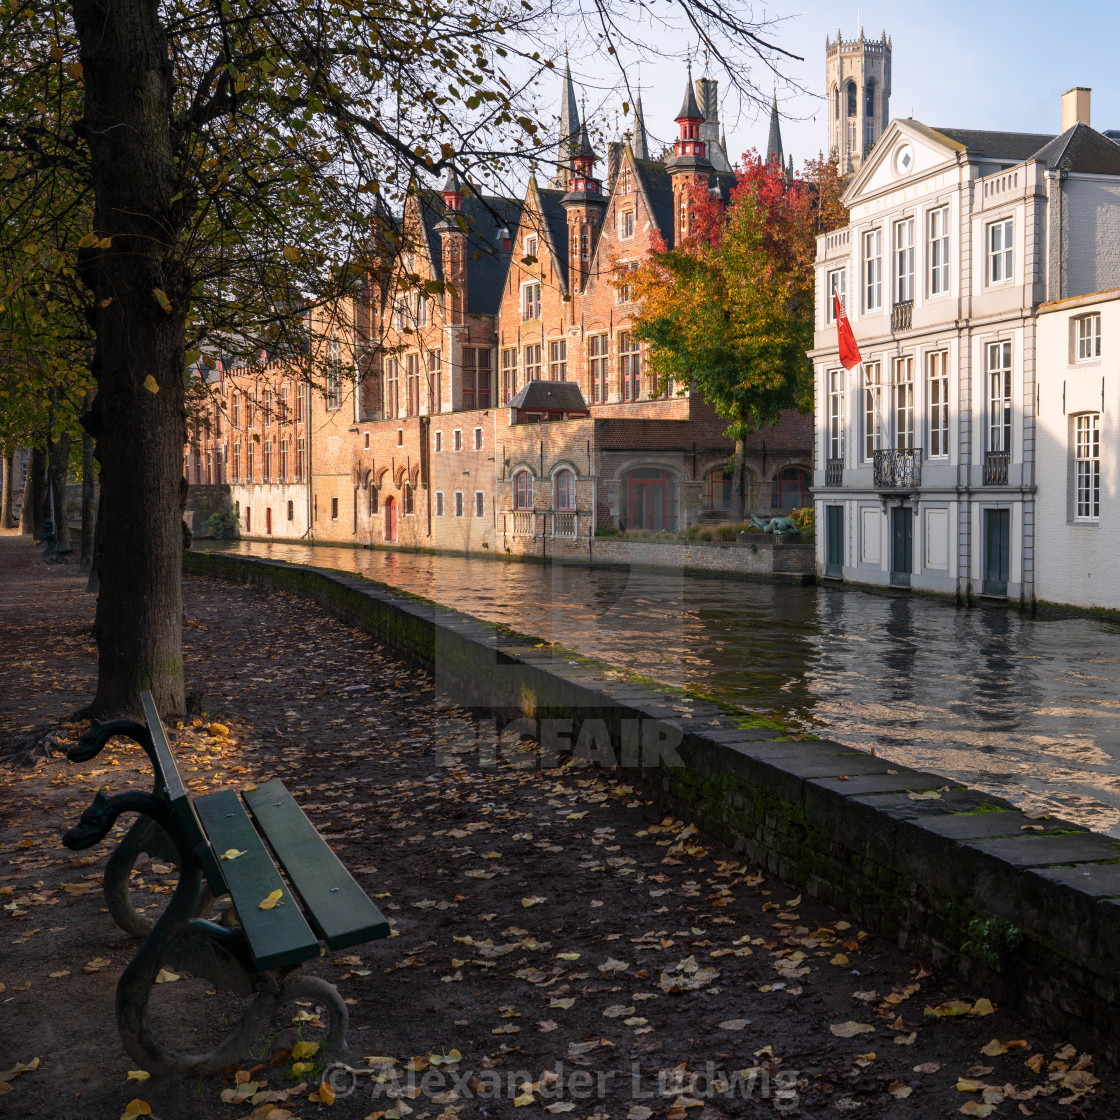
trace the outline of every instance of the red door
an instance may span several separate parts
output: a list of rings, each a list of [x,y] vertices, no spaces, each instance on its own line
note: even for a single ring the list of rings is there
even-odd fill
[[[385,540],[390,541],[397,541],[397,504],[394,498],[390,497],[386,501],[384,509],[385,517]]]

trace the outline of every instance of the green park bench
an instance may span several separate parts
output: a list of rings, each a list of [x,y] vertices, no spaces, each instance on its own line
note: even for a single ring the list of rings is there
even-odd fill
[[[131,790],[109,796],[100,791],[62,842],[74,851],[100,843],[122,813],[140,815],[107,863],[103,888],[110,913],[124,930],[145,939],[119,980],[116,998],[117,1023],[125,1050],[149,1072],[175,1074],[219,1071],[241,1061],[280,1008],[293,1000],[312,1001],[329,1019],[320,1055],[345,1052],[348,1010],[336,988],[324,979],[298,972],[300,964],[330,950],[342,950],[390,935],[388,921],[352,877],[280,781],[272,780],[240,794],[228,789],[192,798],[187,792],[150,693],[142,693],[145,724],[123,718],[92,725],[68,752],[69,761],[82,763],[94,758],[114,735],[137,741],[151,760],[155,779],[152,793]],[[159,1042],[150,1022],[149,998],[162,968],[208,980],[211,988],[243,997],[244,1012],[227,1037],[206,1054],[181,1053]],[[140,852],[177,864],[179,880],[165,909],[154,923],[137,911],[130,894],[130,875]],[[215,900],[228,895],[232,905],[221,923],[204,919]],[[259,907],[271,895],[280,900],[269,909]]]

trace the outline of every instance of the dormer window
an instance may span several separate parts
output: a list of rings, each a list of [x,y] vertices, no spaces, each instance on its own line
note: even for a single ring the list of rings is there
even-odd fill
[[[523,320],[539,319],[541,312],[541,287],[540,283],[523,284],[521,306]]]

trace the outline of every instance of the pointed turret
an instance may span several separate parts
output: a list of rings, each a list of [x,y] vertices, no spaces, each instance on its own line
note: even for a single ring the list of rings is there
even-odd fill
[[[773,98],[766,158],[767,163],[776,163],[784,170],[785,161],[780,130],[780,122],[776,94]]]
[[[444,183],[440,189],[440,194],[447,209],[457,211],[462,209],[463,193],[456,174],[453,168],[449,168],[447,176]]]
[[[635,158],[641,160],[649,160],[649,155],[647,134],[641,97],[639,92],[635,104],[635,115],[632,142],[632,148]]]
[[[674,146],[674,156],[664,163],[671,180],[674,194],[674,244],[679,244],[689,234],[693,220],[693,203],[702,198],[707,198],[710,178],[713,167],[707,156],[707,142],[700,136],[704,117],[697,103],[689,65],[689,70],[684,99],[680,110],[675,119],[679,126],[679,136]]]
[[[593,175],[597,157],[591,145],[585,121],[581,128],[572,156],[572,171],[567,192],[560,201],[568,217],[570,244],[568,286],[570,296],[574,299],[580,298],[586,283],[601,228],[602,216],[608,201],[602,191],[601,182]]]
[[[578,143],[580,128],[580,118],[567,55],[565,61],[558,142],[558,157],[555,174],[548,184],[553,189],[568,190],[568,181],[572,172],[572,155]]]

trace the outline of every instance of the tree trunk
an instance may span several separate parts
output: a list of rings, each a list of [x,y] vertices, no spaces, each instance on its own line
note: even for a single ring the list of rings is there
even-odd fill
[[[94,444],[92,436],[84,430],[82,436],[82,490],[81,513],[80,570],[84,572],[90,572],[92,567],[93,551],[95,485]],[[87,400],[86,406],[87,412],[91,402]]]
[[[176,241],[184,216],[171,130],[172,70],[159,6],[150,0],[72,0],[85,86],[85,113],[79,127],[90,148],[94,199],[93,232],[110,245],[80,250],[81,278],[94,292],[96,342],[92,370],[97,386],[88,426],[97,443],[101,485],[99,591],[94,630],[99,649],[98,689],[91,710],[97,716],[137,710],[140,691],[150,689],[159,712],[169,715],[184,711],[181,584],[182,449],[185,442],[184,336],[190,284]]]
[[[98,594],[100,587],[100,562],[103,518],[102,513],[103,505],[99,499],[94,526],[92,554],[86,591],[92,594]]]
[[[735,441],[735,451],[730,515],[732,523],[741,523],[745,518],[745,497],[744,493],[745,471],[744,467],[745,457],[745,439],[741,437]]]
[[[0,487],[0,530],[8,530],[11,526],[12,503],[13,497],[13,455],[10,449],[6,447],[0,450],[2,457]]]
[[[69,520],[66,507],[66,490],[69,467],[70,445],[69,433],[64,430],[51,451],[48,485],[52,488],[54,515],[57,548],[64,549],[70,547],[69,528]]]
[[[41,449],[36,448],[32,450],[21,508],[20,530],[22,534],[39,538],[45,516],[44,512],[45,482],[45,455]]]

